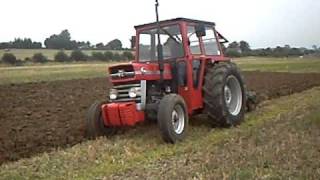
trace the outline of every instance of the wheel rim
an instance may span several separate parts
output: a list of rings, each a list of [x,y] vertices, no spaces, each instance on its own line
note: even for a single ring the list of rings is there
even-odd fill
[[[226,105],[228,108],[229,113],[235,116],[239,114],[241,110],[242,104],[242,90],[240,84],[238,80],[235,76],[232,75],[227,78],[226,84],[224,88],[224,98]]]
[[[174,108],[173,112],[172,110],[172,123],[174,130],[176,134],[181,134],[183,132],[185,124],[185,114],[183,109],[181,105],[176,105]]]

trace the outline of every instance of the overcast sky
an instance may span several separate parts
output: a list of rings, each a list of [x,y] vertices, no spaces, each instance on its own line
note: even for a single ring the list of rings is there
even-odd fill
[[[16,37],[28,37],[34,40],[43,42],[45,38],[53,34],[60,33],[64,28],[70,31],[72,38],[78,41],[89,41],[93,43],[103,42],[106,43],[113,39],[118,38],[123,42],[125,46],[129,46],[129,39],[135,32],[133,26],[136,25],[154,21],[155,17],[154,8],[154,0],[44,0],[5,0],[1,2],[0,11],[0,42],[13,40]],[[216,22],[218,30],[231,41],[247,40],[253,48],[290,44],[292,46],[300,47],[302,46],[311,47],[313,44],[320,45],[320,0],[159,0],[160,4],[160,20],[178,17],[183,17]]]

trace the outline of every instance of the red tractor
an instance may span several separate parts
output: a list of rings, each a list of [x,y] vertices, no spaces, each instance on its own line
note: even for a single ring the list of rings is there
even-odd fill
[[[186,136],[189,116],[201,113],[206,113],[214,126],[233,126],[239,124],[244,118],[246,106],[246,90],[243,78],[237,66],[224,56],[222,44],[228,41],[214,28],[216,23],[182,18],[168,20],[136,26],[136,35],[133,39],[135,51],[135,60],[127,64],[120,64],[109,68],[110,80],[113,86],[109,93],[109,100],[95,103],[89,109],[87,120],[87,136],[92,137],[113,134],[117,128],[124,126],[133,126],[137,123],[152,119],[156,120],[164,141],[172,143],[182,140]]]

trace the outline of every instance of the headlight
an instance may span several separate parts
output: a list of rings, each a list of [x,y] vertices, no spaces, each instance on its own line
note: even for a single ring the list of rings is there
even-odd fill
[[[133,87],[135,88],[131,88],[129,91],[129,93],[128,93],[130,98],[134,98],[138,96],[136,95],[141,95],[141,89],[137,87]]]
[[[118,95],[118,91],[115,89],[110,89],[109,96],[109,97],[111,100],[115,100],[116,99]]]

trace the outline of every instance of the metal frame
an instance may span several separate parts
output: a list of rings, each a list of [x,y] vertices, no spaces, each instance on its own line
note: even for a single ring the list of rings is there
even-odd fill
[[[146,94],[147,94],[146,92],[147,84],[146,80],[142,80],[141,83],[141,100],[140,109],[136,109],[139,110],[145,110],[146,106]]]

